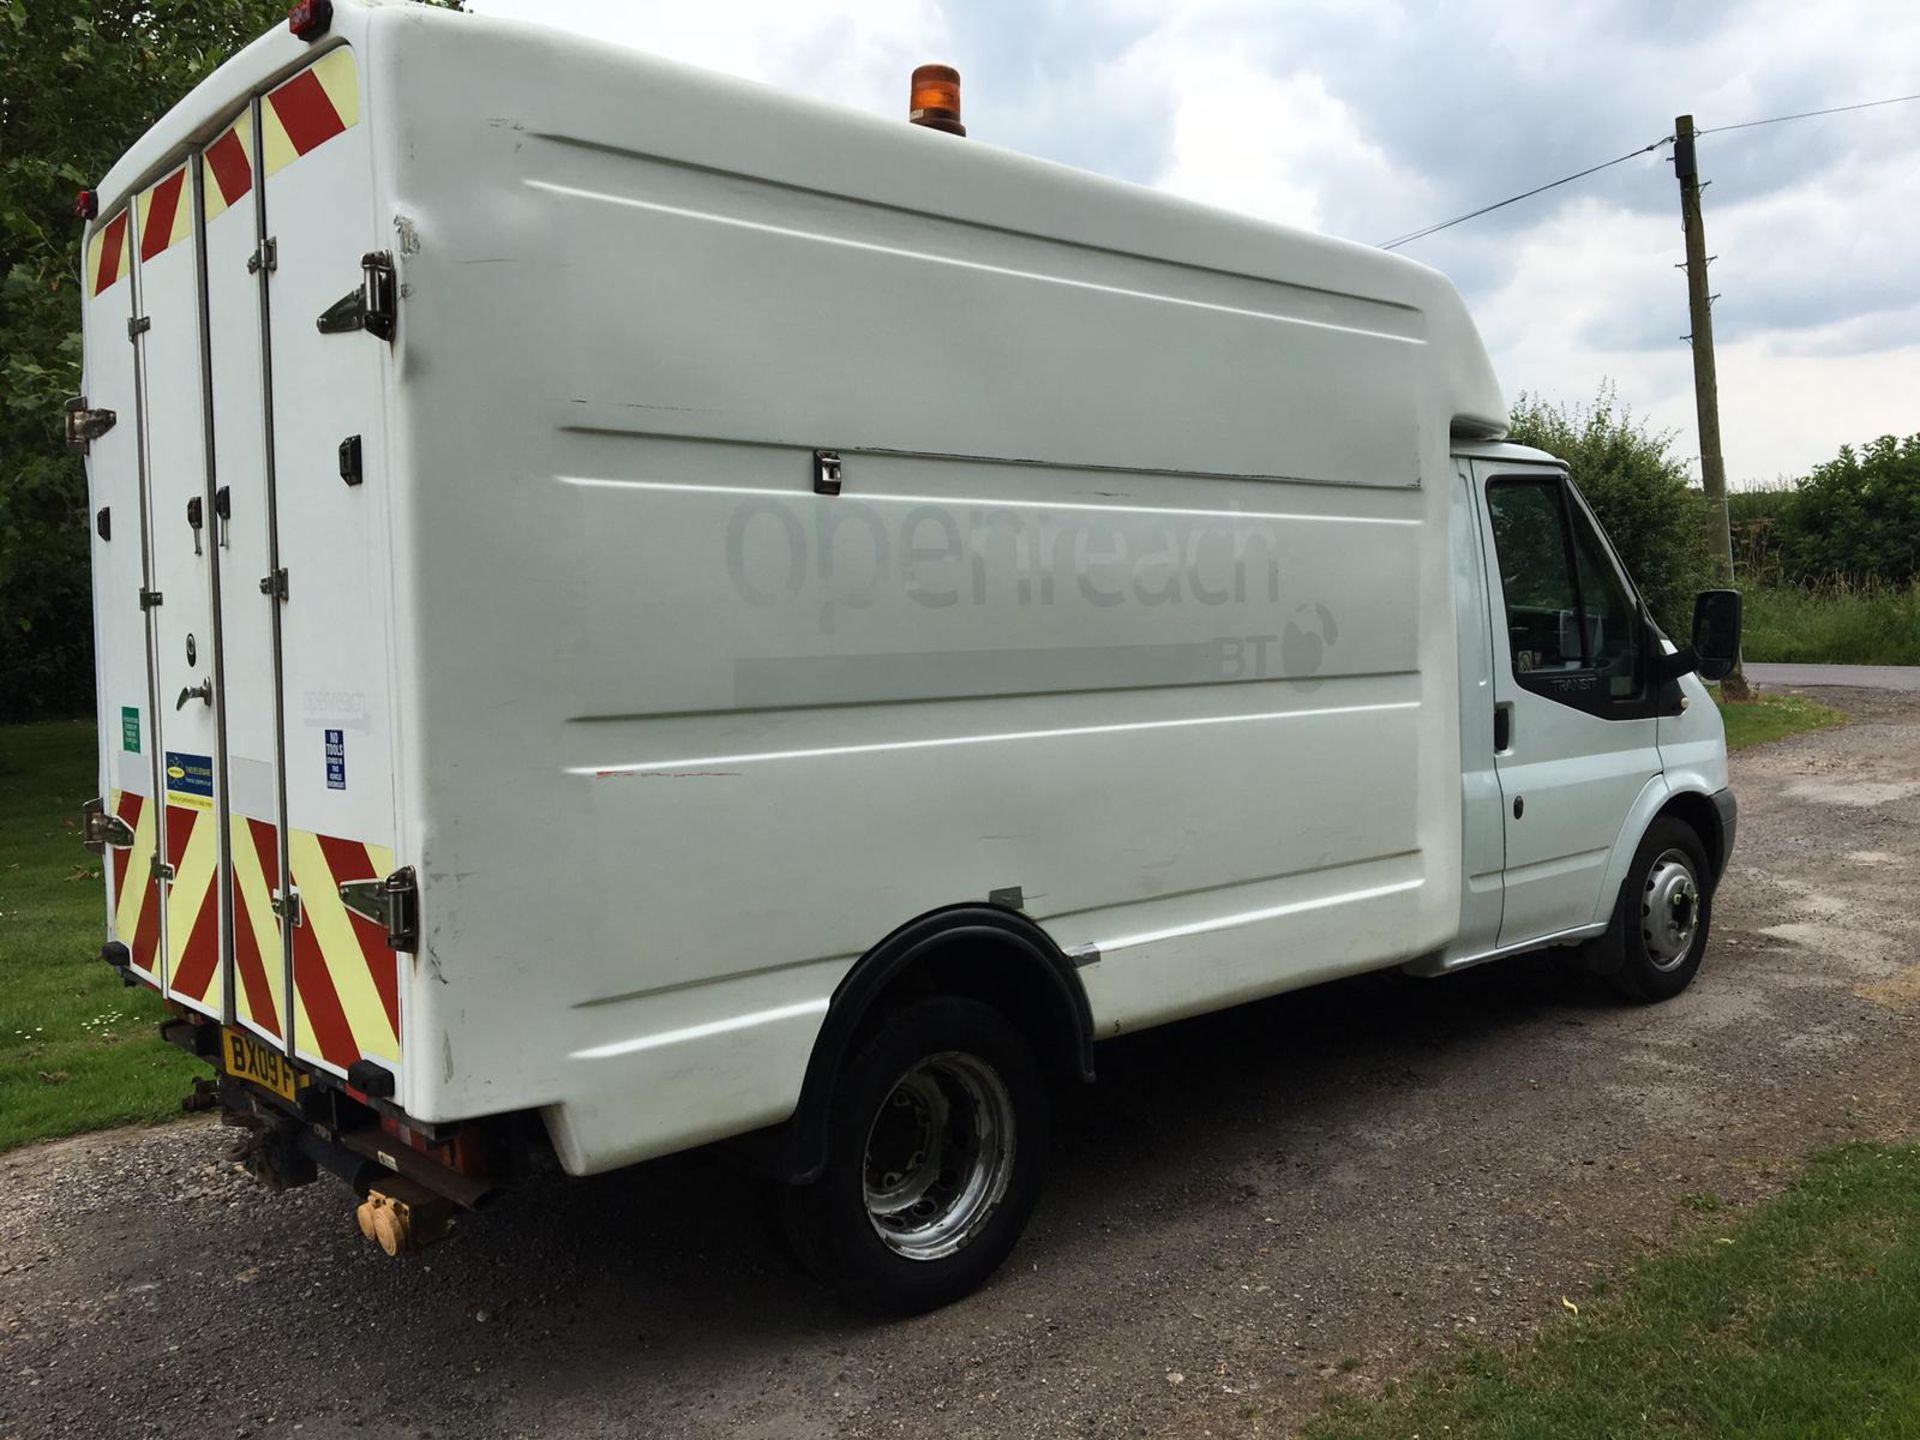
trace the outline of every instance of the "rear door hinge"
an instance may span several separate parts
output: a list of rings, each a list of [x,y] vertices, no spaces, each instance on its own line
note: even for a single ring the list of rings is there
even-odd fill
[[[136,340],[138,336],[150,330],[151,326],[151,318],[147,316],[130,317],[127,323],[127,333],[130,341]]]
[[[139,602],[141,610],[146,611],[159,607],[163,604],[163,595],[162,591],[142,587],[139,592]]]
[[[249,255],[247,262],[247,270],[249,274],[257,274],[263,271],[270,274],[277,271],[277,238],[267,236],[260,241],[255,251]]]
[[[270,900],[270,909],[283,923],[294,926],[302,925],[303,911],[300,895],[297,889],[290,888],[284,891],[277,891],[272,894]]]
[[[107,810],[103,799],[95,798],[84,803],[82,814],[82,843],[86,849],[97,855],[103,854],[107,848],[125,849],[133,846],[134,832],[124,819]]]
[[[360,287],[329,306],[316,320],[317,328],[324,335],[364,330],[382,340],[391,341],[396,331],[398,290],[394,262],[390,252],[380,251],[366,253],[362,258],[362,279]]]
[[[116,411],[104,408],[89,408],[85,396],[74,396],[65,401],[65,437],[68,448],[83,454],[87,453],[90,442],[111,430],[117,421]]]
[[[339,885],[339,896],[344,907],[350,912],[384,928],[388,946],[396,951],[415,952],[418,947],[418,890],[415,869],[407,865],[381,879],[367,879],[344,882]]]
[[[260,593],[284,601],[289,598],[288,572],[284,567],[276,569],[259,581]]]
[[[176,879],[177,872],[175,866],[165,861],[157,851],[150,859],[150,873],[153,881],[170,883]]]

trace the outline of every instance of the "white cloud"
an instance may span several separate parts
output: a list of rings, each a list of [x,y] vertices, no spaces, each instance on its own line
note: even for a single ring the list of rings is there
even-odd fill
[[[1328,179],[1342,172],[1370,189],[1426,189],[1416,178],[1398,175],[1383,153],[1364,138],[1364,130],[1345,104],[1330,95],[1322,77],[1314,73],[1271,74],[1235,52],[1218,52],[1191,45],[1153,45],[1160,80],[1172,99],[1172,122],[1167,159],[1154,184],[1185,197],[1305,229],[1329,229],[1328,200],[1337,194]]]
[[[476,13],[532,21],[650,51],[663,56],[875,112],[905,112],[908,78],[914,66],[935,58],[951,41],[938,0],[810,0],[802,5],[773,0],[733,0],[703,4],[632,3],[628,0],[476,0],[468,7]]]

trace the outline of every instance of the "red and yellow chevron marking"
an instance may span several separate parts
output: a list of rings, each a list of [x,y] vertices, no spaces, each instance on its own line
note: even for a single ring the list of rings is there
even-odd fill
[[[284,1008],[284,964],[278,919],[271,910],[272,895],[279,889],[277,832],[273,823],[235,813],[230,817],[234,900],[234,945],[237,988],[235,1003],[236,1015],[273,1038],[285,1038],[279,1018]]]
[[[336,48],[268,94],[262,109],[264,170],[269,177],[359,122],[359,86],[353,55],[347,47]]]
[[[129,259],[127,240],[130,212],[123,210],[106,223],[95,228],[89,242],[87,272],[91,294],[97,296],[128,273]]]
[[[394,1066],[399,1062],[398,956],[386,943],[385,930],[346,910],[337,894],[340,883],[383,876],[393,868],[392,852],[383,847],[297,830],[289,831],[289,852],[294,884],[301,897],[302,923],[294,929],[294,963],[296,987],[296,1051],[344,1071],[355,1059],[366,1058]]]
[[[143,262],[152,260],[176,242],[187,237],[192,229],[192,200],[187,188],[187,167],[182,165],[136,198],[136,209],[139,221],[140,255]]]
[[[208,224],[251,192],[253,179],[252,162],[252,128],[250,115],[242,113],[230,127],[206,148],[202,159],[205,218]]]
[[[293,928],[296,1054],[342,1072],[361,1057],[395,1067],[400,1057],[398,998],[399,960],[381,928],[345,909],[337,891],[342,882],[385,876],[393,867],[392,852],[384,847],[293,829],[288,835],[293,886],[301,897],[301,922]],[[278,835],[272,823],[235,814],[233,821],[236,1013],[266,1034],[279,1038],[285,1005],[280,929],[270,906],[278,881]]]
[[[113,812],[133,830],[133,844],[125,850],[109,849],[105,857],[110,884],[115,887],[115,938],[128,946],[132,966],[158,984],[159,899],[151,865],[156,845],[156,808],[143,796],[127,791],[113,791],[110,797]]]
[[[224,992],[220,962],[217,873],[219,863],[218,820],[209,808],[167,804],[167,853],[176,877],[167,887],[168,994],[215,1014],[224,1014]]]

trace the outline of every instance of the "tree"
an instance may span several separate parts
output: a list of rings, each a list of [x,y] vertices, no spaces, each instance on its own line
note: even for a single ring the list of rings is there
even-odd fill
[[[1844,445],[1837,458],[1821,465],[1797,482],[1780,511],[1776,530],[1780,561],[1789,580],[1801,583],[1840,579],[1905,586],[1920,578],[1920,433],[1902,439],[1886,434],[1859,449]]]
[[[1611,383],[1603,383],[1590,404],[1562,407],[1523,391],[1512,409],[1509,439],[1547,451],[1568,464],[1572,479],[1600,521],[1659,624],[1682,645],[1691,631],[1694,594],[1713,583],[1714,561],[1706,540],[1703,494],[1690,484],[1684,466],[1672,453],[1672,432],[1651,432],[1620,403]]]
[[[0,719],[85,711],[92,695],[89,557],[84,471],[63,446],[61,404],[79,386],[80,225],[72,210],[76,191],[96,185],[117,158],[171,106],[223,59],[286,18],[286,0],[0,0],[0,373],[5,379],[0,401]]]

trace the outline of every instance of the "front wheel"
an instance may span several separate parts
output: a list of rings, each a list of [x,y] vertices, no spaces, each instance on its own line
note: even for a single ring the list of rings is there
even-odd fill
[[[1640,842],[1620,895],[1613,926],[1619,944],[1610,978],[1627,997],[1649,1003],[1669,999],[1686,989],[1698,970],[1708,940],[1712,903],[1712,879],[1706,853],[1694,829],[1671,816],[1657,819]]]
[[[781,1197],[783,1226],[804,1262],[858,1306],[890,1314],[913,1314],[948,1304],[983,1284],[1012,1250],[1038,1198],[1050,1136],[1046,1085],[1024,1035],[998,1011],[970,998],[936,995],[892,1010],[845,1062],[832,1095],[826,1171],[816,1183],[789,1188]]]

